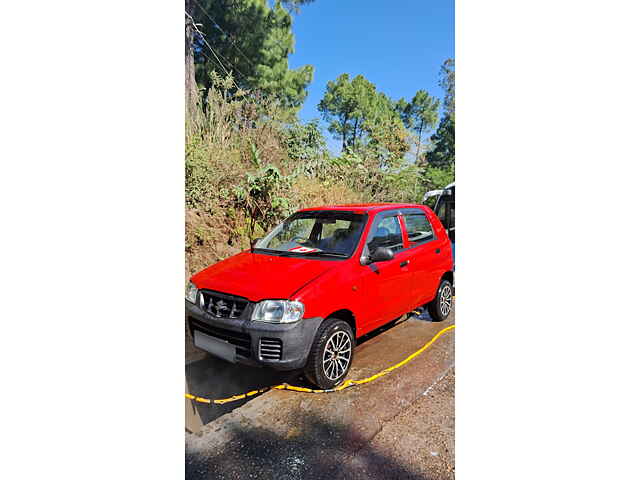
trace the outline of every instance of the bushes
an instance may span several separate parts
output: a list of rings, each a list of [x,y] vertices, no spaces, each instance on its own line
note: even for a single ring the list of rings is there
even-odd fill
[[[265,231],[276,225],[278,221],[286,216],[289,210],[288,191],[290,187],[290,178],[283,174],[277,166],[271,163],[265,163],[261,160],[259,148],[252,143],[250,144],[252,169],[245,174],[244,178],[233,187],[234,205],[248,220],[249,227],[247,232],[249,239],[254,237],[256,226]]]
[[[289,112],[274,100],[235,89],[232,78],[222,78],[212,74],[212,88],[200,100],[195,113],[186,120],[185,179],[187,276],[209,264],[247,247],[251,238],[262,235],[291,213],[303,207],[372,201],[411,202],[419,201],[425,190],[425,182],[432,184],[448,179],[446,172],[439,176],[435,170],[421,179],[420,169],[404,160],[402,148],[395,152],[396,144],[402,146],[401,135],[394,130],[376,132],[375,148],[355,153],[348,151],[337,157],[331,157],[317,122],[285,124]]]
[[[422,173],[422,182],[425,187],[425,191],[442,188],[454,181],[455,175],[454,165],[448,165],[450,166],[439,167],[427,166]]]

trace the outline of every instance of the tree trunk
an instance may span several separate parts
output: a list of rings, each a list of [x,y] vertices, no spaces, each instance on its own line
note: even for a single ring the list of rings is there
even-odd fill
[[[346,149],[346,137],[347,133],[346,129],[348,118],[348,116],[345,112],[344,117],[342,123],[342,151],[344,152]]]
[[[423,122],[422,120],[420,125],[419,132],[419,137],[417,145],[416,156],[416,164],[418,163],[420,150],[421,142],[421,136],[423,128]]]
[[[195,69],[193,45],[194,33],[193,19],[194,11],[194,7],[193,0],[185,0],[185,89],[185,107],[187,119],[191,119],[197,106],[198,95],[195,77]]]

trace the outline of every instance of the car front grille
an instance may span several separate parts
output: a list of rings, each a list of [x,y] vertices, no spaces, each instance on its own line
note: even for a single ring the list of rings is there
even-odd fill
[[[244,298],[220,293],[208,290],[200,290],[200,306],[203,310],[217,318],[239,318],[244,312],[249,302],[248,300]]]
[[[260,338],[259,347],[259,354],[262,359],[271,360],[282,360],[282,342],[280,339]]]

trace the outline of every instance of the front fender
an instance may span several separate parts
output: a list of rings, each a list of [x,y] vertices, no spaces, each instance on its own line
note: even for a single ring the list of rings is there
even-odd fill
[[[335,312],[341,310],[348,310],[353,314],[356,320],[357,331],[361,325],[360,321],[366,309],[366,302],[371,300],[364,298],[364,291],[362,287],[361,272],[362,267],[358,262],[356,265],[350,264],[343,268],[330,271],[301,288],[292,299],[299,300],[305,304],[305,317],[321,317],[325,319]]]

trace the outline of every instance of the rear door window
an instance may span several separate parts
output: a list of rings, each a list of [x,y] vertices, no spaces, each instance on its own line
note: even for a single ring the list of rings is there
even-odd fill
[[[431,224],[424,213],[409,213],[404,215],[405,222],[409,241],[412,244],[420,244],[428,242],[436,238]]]

